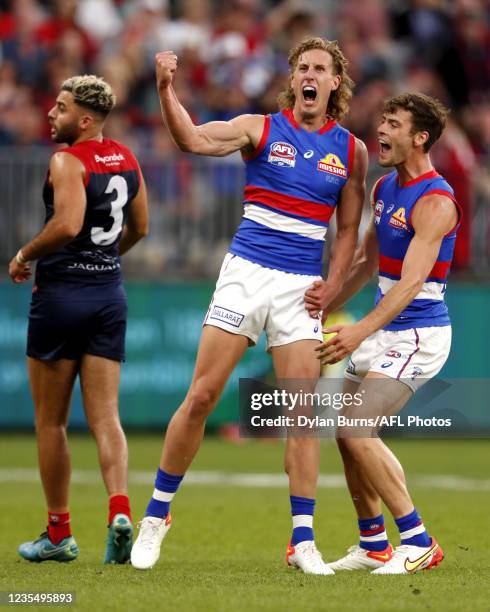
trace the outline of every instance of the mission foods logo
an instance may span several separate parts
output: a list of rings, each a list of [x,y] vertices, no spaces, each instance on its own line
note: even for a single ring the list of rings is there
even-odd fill
[[[336,154],[329,153],[322,159],[318,161],[317,168],[318,170],[344,178],[347,178],[347,172],[346,168],[342,163],[338,156],[334,155]]]
[[[285,166],[294,167],[296,162],[296,157],[297,151],[295,147],[288,143],[284,142],[275,142],[271,144],[268,158],[268,162],[278,166]]]
[[[389,225],[396,228],[401,229],[408,230],[406,219],[406,215],[405,208],[401,207],[396,210],[396,211],[391,217],[389,221]]]

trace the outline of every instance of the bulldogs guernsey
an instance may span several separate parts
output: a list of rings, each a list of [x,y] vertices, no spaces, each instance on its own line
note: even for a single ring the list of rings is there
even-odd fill
[[[129,149],[116,141],[105,139],[102,142],[87,140],[61,150],[78,158],[85,167],[86,210],[82,230],[69,244],[55,252],[39,259],[36,271],[35,292],[41,294],[63,290],[67,282],[80,288],[96,284],[100,291],[105,286],[113,286],[121,283],[121,274],[118,247],[124,223],[127,217],[129,204],[138,192],[140,181],[140,171],[135,158]],[[43,191],[47,223],[54,213],[53,190],[46,179]]]
[[[246,165],[246,185],[244,193],[244,212],[242,221],[233,239],[229,251],[233,254],[266,267],[295,274],[321,276],[323,249],[329,221],[335,209],[340,192],[351,174],[355,149],[355,139],[351,133],[331,119],[317,132],[309,132],[298,126],[291,109],[265,117],[263,135],[253,155],[245,159]]]
[[[383,329],[393,331],[414,328],[450,325],[448,310],[444,300],[447,280],[453,256],[457,230],[462,216],[461,210],[454,197],[453,190],[441,175],[433,170],[402,185],[398,181],[398,175],[395,170],[378,180],[373,192],[375,223],[379,246],[379,283],[376,298],[376,305],[387,292],[400,278],[404,258],[410,243],[415,233],[411,223],[411,217],[415,206],[419,199],[430,194],[438,194],[446,196],[454,201],[458,209],[459,220],[457,225],[443,239],[436,263],[415,299],[389,324]]]

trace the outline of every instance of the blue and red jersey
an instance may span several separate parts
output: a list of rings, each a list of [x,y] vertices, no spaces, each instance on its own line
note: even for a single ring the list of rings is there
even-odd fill
[[[376,305],[401,277],[402,265],[410,243],[415,234],[411,221],[414,208],[420,199],[431,194],[440,194],[449,198],[457,205],[459,218],[457,225],[443,238],[436,262],[415,299],[390,323],[384,329],[390,331],[421,327],[450,325],[448,310],[444,300],[444,295],[453,255],[457,232],[461,215],[461,210],[454,197],[453,190],[441,175],[433,170],[401,185],[396,170],[379,179],[373,191],[373,202],[376,228],[379,246],[379,283],[376,298]]]
[[[316,132],[308,132],[298,125],[290,109],[265,117],[263,135],[253,154],[246,158],[246,184],[244,192],[244,212],[242,221],[231,243],[230,252],[243,258],[267,267],[301,275],[321,275],[325,235],[342,189],[352,172],[355,149],[355,140],[352,134],[332,119]]]
[[[138,192],[141,179],[138,163],[130,150],[119,142],[104,138],[103,141],[87,140],[61,150],[74,156],[81,161],[85,168],[86,209],[82,228],[78,235],[68,244],[57,251],[39,259],[36,270],[36,285],[38,290],[66,282],[85,284],[117,283],[121,281],[121,275],[119,253],[119,243],[131,202]],[[43,198],[46,210],[45,222],[49,222],[54,213],[54,193],[47,176],[43,191]]]

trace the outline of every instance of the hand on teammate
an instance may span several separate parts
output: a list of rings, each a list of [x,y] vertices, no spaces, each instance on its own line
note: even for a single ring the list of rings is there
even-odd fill
[[[322,365],[332,365],[342,360],[353,352],[361,343],[366,337],[365,332],[360,328],[358,324],[350,325],[336,325],[323,329],[323,334],[329,334],[336,333],[334,337],[316,347],[317,357],[320,361]]]
[[[9,274],[11,278],[14,283],[22,283],[27,281],[32,275],[31,268],[29,263],[22,264],[18,263],[16,257],[13,257],[9,264]]]
[[[313,318],[317,318],[333,299],[337,295],[339,288],[328,283],[327,281],[320,280],[314,282],[312,286],[306,291],[304,297],[305,307],[309,314]]]
[[[173,76],[177,68],[177,55],[172,51],[164,51],[156,54],[155,58],[156,78],[158,91],[167,88],[172,82]]]

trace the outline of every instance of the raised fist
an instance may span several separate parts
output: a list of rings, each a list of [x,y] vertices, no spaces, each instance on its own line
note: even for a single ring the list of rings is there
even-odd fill
[[[177,55],[172,51],[164,51],[156,54],[155,59],[157,86],[158,90],[167,88],[171,83],[175,72],[177,68]]]

